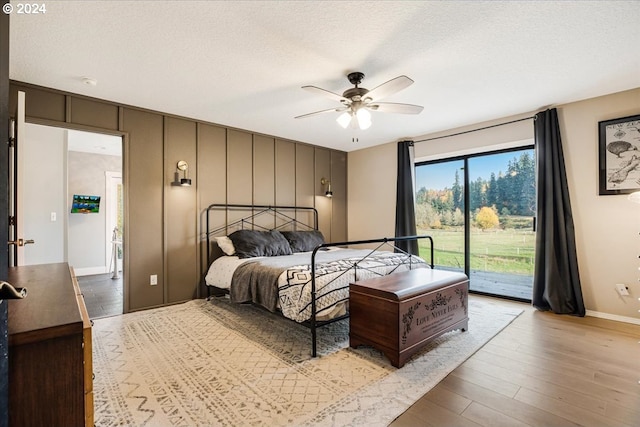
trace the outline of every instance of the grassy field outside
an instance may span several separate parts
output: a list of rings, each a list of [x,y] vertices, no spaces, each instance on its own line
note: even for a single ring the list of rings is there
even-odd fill
[[[533,275],[535,238],[535,234],[532,230],[514,229],[498,229],[482,231],[474,228],[471,232],[470,250],[471,254],[471,269],[502,273]],[[434,262],[436,266],[446,266],[464,269],[464,232],[462,227],[447,229],[436,229],[418,230],[418,234],[424,234],[432,236],[434,243]],[[419,243],[421,257],[429,259],[429,242],[422,239]]]

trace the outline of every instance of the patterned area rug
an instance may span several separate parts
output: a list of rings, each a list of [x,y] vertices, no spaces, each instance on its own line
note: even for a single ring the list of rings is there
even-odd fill
[[[366,347],[348,348],[348,319],[318,330],[319,358],[310,358],[310,331],[305,327],[250,305],[231,305],[225,299],[192,301],[178,305],[96,320],[93,329],[95,424],[99,426],[169,426],[334,425],[387,425],[519,315],[522,311],[503,307],[469,297],[469,331],[454,331],[443,335],[414,357],[401,369],[395,369],[379,351]]]

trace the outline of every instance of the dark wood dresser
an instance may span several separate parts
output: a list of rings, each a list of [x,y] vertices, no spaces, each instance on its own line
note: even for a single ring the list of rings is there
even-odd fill
[[[8,312],[9,358],[9,424],[13,426],[93,426],[92,352],[91,337],[91,323],[73,269],[64,263],[9,268],[8,281],[17,287],[26,287],[29,293],[25,299],[9,301]]]

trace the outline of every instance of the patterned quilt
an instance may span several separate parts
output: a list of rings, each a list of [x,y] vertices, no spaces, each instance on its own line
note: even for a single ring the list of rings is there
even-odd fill
[[[348,300],[349,294],[349,284],[355,281],[412,269],[429,267],[427,263],[420,258],[406,254],[381,251],[372,252],[368,250],[344,250],[339,259],[326,260],[328,254],[320,253],[316,262],[316,306],[318,315],[331,311],[336,305]],[[281,273],[278,279],[278,302],[284,316],[298,322],[303,322],[311,318],[311,268],[310,263],[293,266]]]

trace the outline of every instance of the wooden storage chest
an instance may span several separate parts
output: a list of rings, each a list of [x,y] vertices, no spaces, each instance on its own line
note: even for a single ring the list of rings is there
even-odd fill
[[[400,273],[368,279],[350,284],[350,346],[369,345],[383,352],[395,367],[402,367],[409,358],[433,339],[447,332],[458,329],[465,331],[468,327],[468,279],[466,274],[434,269],[421,268]]]

